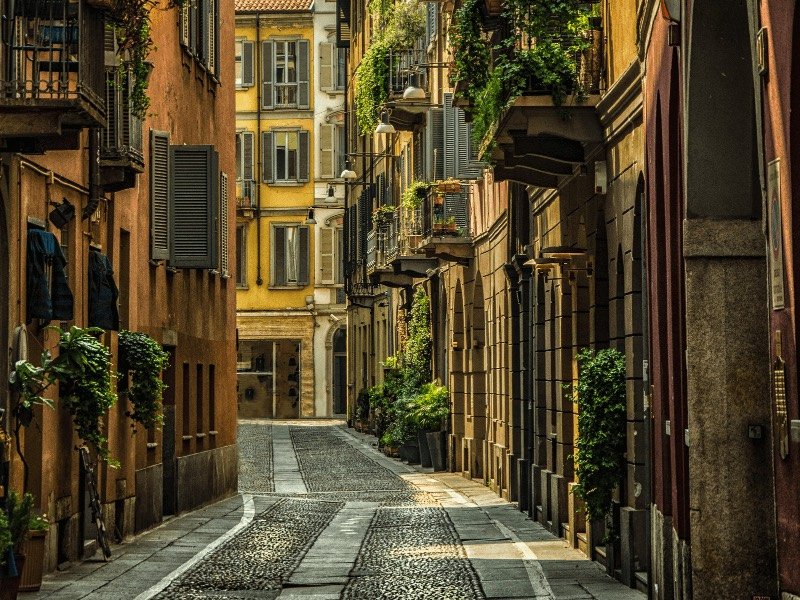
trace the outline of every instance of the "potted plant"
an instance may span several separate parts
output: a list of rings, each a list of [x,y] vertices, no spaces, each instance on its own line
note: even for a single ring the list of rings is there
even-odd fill
[[[420,440],[421,448],[423,436],[430,458],[430,465],[437,471],[445,471],[446,463],[445,438],[441,431],[449,414],[449,394],[447,388],[440,385],[438,381],[423,385],[419,395],[415,397],[411,411],[411,418],[421,435]]]
[[[12,545],[12,539],[7,515],[5,511],[0,510],[0,600],[9,600],[16,598],[19,581],[19,576],[15,565],[11,565],[9,559],[13,559],[13,555],[11,551]]]
[[[38,591],[41,586],[43,573],[45,546],[46,537],[50,524],[45,514],[41,515],[33,514],[28,523],[29,535],[24,545],[24,567],[21,571],[20,591]]]
[[[401,203],[404,208],[411,210],[415,210],[421,206],[430,188],[431,184],[427,182],[419,181],[412,181],[410,185],[404,190],[401,199]]]
[[[10,595],[1,598],[15,598],[28,562],[34,558],[26,555],[26,543],[31,535],[32,529],[41,530],[43,526],[43,519],[34,512],[34,498],[29,492],[21,496],[12,490],[6,498],[6,508],[4,516],[7,516],[6,529],[8,533],[7,538],[10,542],[10,546],[13,554],[15,576],[11,576],[11,569],[7,569],[10,561],[6,560],[6,581],[3,586],[4,592]],[[40,584],[42,564],[40,559],[38,567]]]
[[[372,214],[374,226],[378,229],[384,229],[388,227],[394,216],[394,211],[395,207],[390,205],[382,205],[375,209]]]

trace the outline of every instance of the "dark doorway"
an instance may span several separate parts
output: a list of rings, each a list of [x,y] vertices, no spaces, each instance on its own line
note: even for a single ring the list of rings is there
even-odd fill
[[[333,337],[333,379],[332,383],[333,403],[332,412],[337,415],[346,414],[347,357],[347,349],[346,328],[339,328],[335,333]]]

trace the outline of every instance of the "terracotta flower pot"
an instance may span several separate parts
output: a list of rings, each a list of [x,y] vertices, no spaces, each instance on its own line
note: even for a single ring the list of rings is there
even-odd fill
[[[30,537],[26,542],[25,547],[25,560],[19,587],[19,591],[39,591],[42,582],[46,532],[44,531],[32,531]]]
[[[0,600],[14,600],[17,598],[21,577],[19,575],[12,577],[0,577]],[[21,573],[23,571],[25,563],[25,556],[23,555],[15,554],[15,558],[17,571]]]

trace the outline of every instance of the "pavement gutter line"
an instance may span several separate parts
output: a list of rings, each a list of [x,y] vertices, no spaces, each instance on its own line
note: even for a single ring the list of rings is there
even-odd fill
[[[236,535],[251,523],[255,515],[255,508],[253,496],[246,493],[243,497],[243,514],[239,523],[201,550],[190,559],[167,575],[157,583],[135,597],[134,600],[148,600],[162,591],[176,579],[198,563],[211,553]]]

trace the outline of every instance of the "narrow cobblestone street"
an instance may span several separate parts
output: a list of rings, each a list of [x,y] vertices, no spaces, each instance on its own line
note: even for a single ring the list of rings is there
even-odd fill
[[[374,438],[351,432],[335,421],[241,422],[239,426],[240,469],[240,495],[165,522],[154,530],[115,548],[112,561],[91,560],[46,578],[41,591],[26,598],[78,599],[275,598],[368,600],[522,598],[630,600],[644,597],[606,576],[600,567],[569,547],[480,484],[448,473],[430,473],[385,457],[374,449]]]

